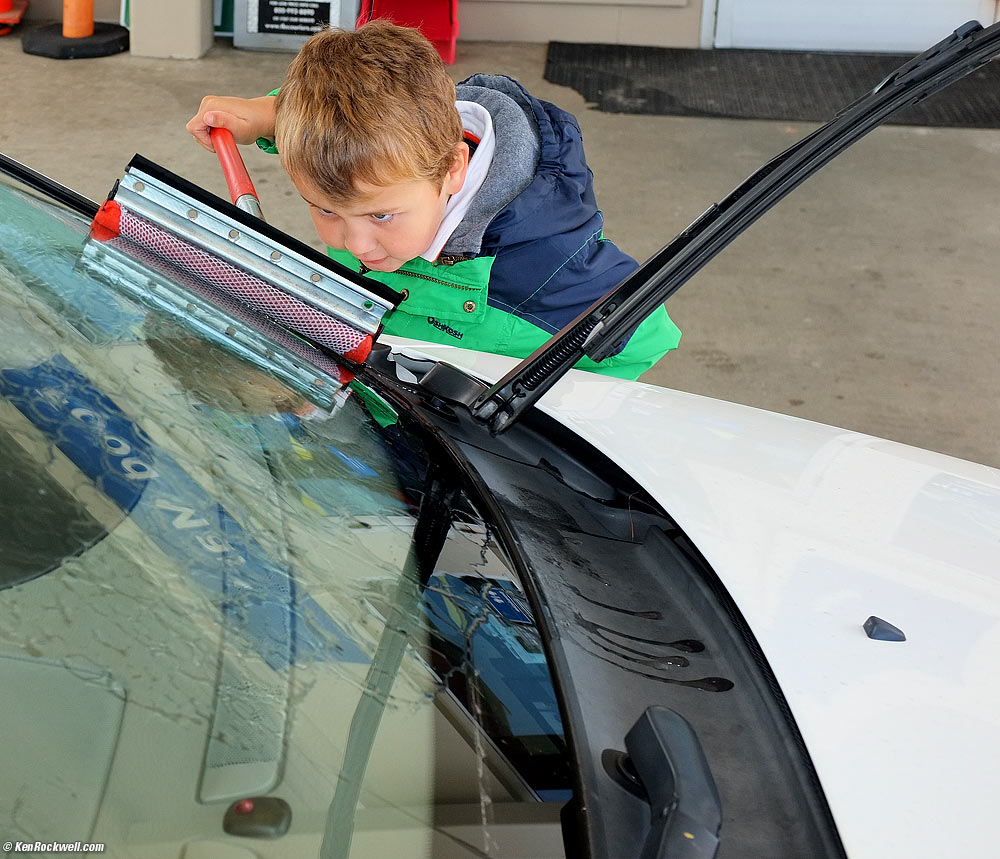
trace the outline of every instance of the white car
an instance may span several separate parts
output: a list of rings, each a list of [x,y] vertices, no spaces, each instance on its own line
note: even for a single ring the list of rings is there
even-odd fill
[[[765,209],[893,110],[929,93],[1000,53],[1000,27],[967,26],[908,65],[855,105],[752,176],[540,351],[523,362],[442,345],[375,339],[394,297],[144,159],[133,161],[111,198],[154,239],[109,231],[110,211],[0,155],[0,729],[0,829],[5,853],[62,852],[136,858],[380,857],[993,857],[997,841],[989,821],[1000,786],[1000,580],[1000,471],[805,420],[570,369],[579,354],[600,358]],[[326,325],[361,332],[368,360],[334,360]],[[297,332],[270,290],[296,296],[311,328]]]

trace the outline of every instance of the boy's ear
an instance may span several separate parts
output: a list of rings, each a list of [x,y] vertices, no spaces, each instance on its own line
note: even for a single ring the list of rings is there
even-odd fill
[[[464,142],[460,142],[455,146],[452,162],[444,182],[445,189],[448,195],[452,195],[458,192],[463,186],[467,174],[469,162],[469,146]]]

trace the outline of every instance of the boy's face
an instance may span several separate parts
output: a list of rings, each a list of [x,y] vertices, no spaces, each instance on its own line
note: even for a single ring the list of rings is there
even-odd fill
[[[468,162],[468,149],[464,143],[441,187],[428,180],[415,180],[387,186],[357,185],[358,197],[348,202],[332,200],[306,178],[292,176],[293,183],[310,208],[310,213],[320,238],[329,247],[348,251],[360,260],[368,269],[386,272],[396,271],[405,263],[423,254],[429,247],[441,223],[449,197],[461,188],[465,178]]]

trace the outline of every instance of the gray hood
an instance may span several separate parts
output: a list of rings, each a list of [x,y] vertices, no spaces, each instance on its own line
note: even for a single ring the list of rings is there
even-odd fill
[[[496,144],[491,165],[481,188],[474,198],[468,211],[445,245],[442,254],[473,256],[480,253],[485,231],[495,216],[533,181],[540,154],[540,134],[531,108],[518,84],[505,76],[480,74],[473,76],[457,86],[457,99],[478,103],[488,110],[493,121]]]

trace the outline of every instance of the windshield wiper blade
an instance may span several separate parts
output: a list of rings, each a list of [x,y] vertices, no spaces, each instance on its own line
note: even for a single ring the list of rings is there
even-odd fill
[[[867,94],[842,110],[830,121],[762,166],[721,201],[714,204],[677,236],[607,294],[485,392],[473,403],[472,412],[496,434],[507,428],[584,355],[598,362],[615,353],[640,323],[767,210],[843,150],[887,119],[891,114],[934,93],[981,67],[1000,53],[1000,23],[985,28],[973,20],[897,69]]]

